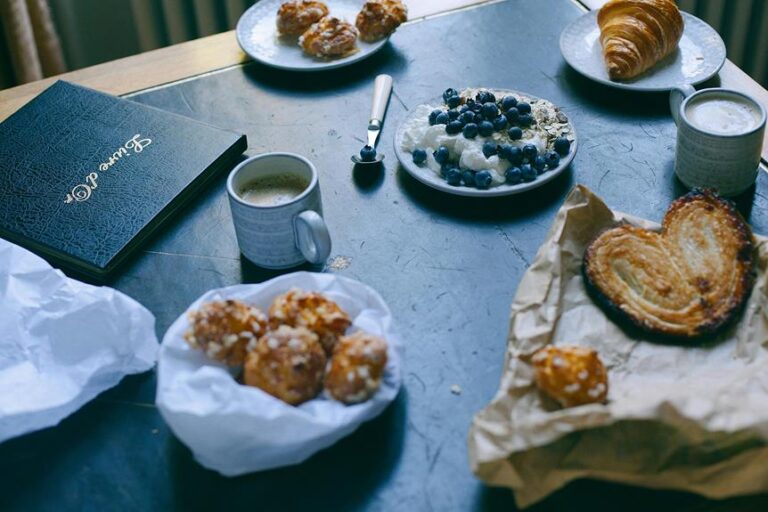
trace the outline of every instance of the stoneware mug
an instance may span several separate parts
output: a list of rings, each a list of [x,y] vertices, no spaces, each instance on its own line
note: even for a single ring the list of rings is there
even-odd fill
[[[675,172],[682,183],[689,188],[714,188],[722,195],[733,196],[745,191],[754,183],[758,172],[766,123],[766,111],[762,105],[749,96],[737,91],[721,88],[704,89],[697,91],[689,84],[671,90],[670,96],[670,109],[678,128],[676,145]],[[707,127],[707,123],[716,123],[717,111],[712,109],[693,111],[702,104],[713,101],[738,104],[755,116],[751,124],[747,123],[742,131],[732,124],[725,130],[715,124]],[[700,115],[695,121],[692,116]],[[731,122],[726,118],[725,123]]]
[[[227,181],[227,190],[238,243],[242,254],[258,266],[273,269],[291,268],[307,261],[314,264],[324,263],[330,254],[331,241],[328,229],[322,217],[321,198],[317,170],[311,162],[299,155],[288,153],[265,153],[245,160],[232,170]],[[298,195],[285,203],[267,206],[254,204],[243,199],[241,195],[244,187],[258,178],[287,175],[296,177],[309,185]]]

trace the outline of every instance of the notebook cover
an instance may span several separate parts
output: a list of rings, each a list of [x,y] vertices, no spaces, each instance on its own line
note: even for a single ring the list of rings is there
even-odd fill
[[[247,137],[175,114],[59,80],[0,125],[0,236],[34,251],[58,266],[98,278],[105,278],[170,215],[198,192],[205,183],[219,172],[230,168],[247,146]]]

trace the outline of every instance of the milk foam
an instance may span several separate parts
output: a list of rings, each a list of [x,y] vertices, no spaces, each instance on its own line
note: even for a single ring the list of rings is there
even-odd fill
[[[760,111],[749,101],[738,96],[732,95],[705,95],[698,96],[688,103],[685,110],[686,117],[693,126],[703,131],[723,135],[735,135],[749,132],[758,126],[761,118]]]

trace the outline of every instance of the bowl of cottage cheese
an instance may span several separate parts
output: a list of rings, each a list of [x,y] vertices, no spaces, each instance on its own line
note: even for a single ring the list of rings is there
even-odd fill
[[[498,196],[515,194],[536,188],[550,181],[567,169],[577,150],[576,132],[566,114],[549,101],[519,91],[496,89],[468,88],[460,91],[453,89],[446,90],[441,98],[414,108],[400,124],[395,135],[395,152],[403,168],[417,180],[431,187],[454,194],[468,196]]]

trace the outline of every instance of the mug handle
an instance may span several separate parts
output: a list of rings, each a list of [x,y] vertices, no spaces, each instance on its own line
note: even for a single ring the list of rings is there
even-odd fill
[[[681,105],[686,98],[696,92],[696,90],[691,84],[684,84],[673,88],[670,92],[669,103],[672,116],[676,125],[679,125],[680,119],[680,109]]]
[[[331,240],[329,232],[323,218],[316,212],[312,210],[307,210],[302,212],[294,218],[295,242],[297,247],[307,261],[313,264],[317,264],[324,263],[330,255],[331,249]]]

